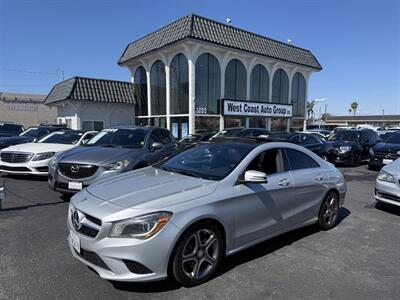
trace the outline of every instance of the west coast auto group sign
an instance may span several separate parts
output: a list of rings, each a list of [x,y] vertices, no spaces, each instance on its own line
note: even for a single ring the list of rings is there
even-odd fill
[[[246,101],[239,101],[235,100],[223,99],[223,107],[222,111],[224,116],[237,116],[272,117],[292,117],[292,105],[279,104],[273,103],[265,103]]]

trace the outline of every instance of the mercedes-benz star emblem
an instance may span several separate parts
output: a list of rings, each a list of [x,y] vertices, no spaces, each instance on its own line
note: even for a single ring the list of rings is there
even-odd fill
[[[77,173],[79,170],[79,166],[77,165],[72,165],[71,168],[70,167],[72,173]]]
[[[76,230],[80,230],[81,226],[82,226],[81,221],[80,215],[78,211],[75,210],[72,214],[71,216],[71,220],[73,225]]]

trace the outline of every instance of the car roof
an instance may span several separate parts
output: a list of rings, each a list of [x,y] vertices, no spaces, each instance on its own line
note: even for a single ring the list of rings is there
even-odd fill
[[[116,129],[125,129],[130,130],[141,129],[147,131],[151,131],[155,129],[160,129],[168,131],[168,129],[160,127],[147,126],[143,126],[125,125],[118,125],[114,126],[111,126],[107,128]],[[106,128],[105,128],[103,129],[108,129]]]

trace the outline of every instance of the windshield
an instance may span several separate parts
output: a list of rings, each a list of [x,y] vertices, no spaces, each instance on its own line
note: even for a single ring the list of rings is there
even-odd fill
[[[20,136],[35,137],[37,137],[39,133],[39,129],[37,128],[28,128],[28,129],[20,134]]]
[[[143,148],[146,138],[148,131],[141,129],[117,129],[105,129],[97,134],[86,143],[85,146],[94,146],[113,147],[136,148]]]
[[[221,144],[217,143],[201,144],[182,152],[181,152],[162,163],[157,165],[157,168],[190,176],[213,180],[221,180],[229,174],[244,158],[254,147],[255,145],[234,143],[225,143]]]
[[[51,134],[50,134],[38,141],[40,143],[48,143],[67,144],[76,144],[79,140],[82,137],[83,133],[77,132],[56,132]]]
[[[385,142],[387,143],[396,144],[400,144],[400,133],[392,133],[394,134],[390,134],[389,137],[386,138]]]
[[[341,131],[337,131],[331,134],[328,138],[329,141],[334,140],[354,141],[358,141],[360,136],[360,132],[356,131],[355,131],[339,130]]]

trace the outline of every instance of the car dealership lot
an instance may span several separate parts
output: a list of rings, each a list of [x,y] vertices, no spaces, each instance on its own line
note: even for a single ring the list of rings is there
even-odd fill
[[[169,281],[142,284],[112,283],[101,279],[93,272],[73,258],[67,246],[66,218],[68,203],[58,194],[48,189],[46,179],[41,178],[15,177],[4,176],[0,177],[7,190],[7,198],[4,202],[0,214],[0,298],[48,298],[53,297],[84,298],[114,298],[127,297],[140,299],[147,298],[274,298],[278,299],[297,298],[396,298],[400,292],[400,251],[399,221],[400,209],[388,206],[376,205],[373,195],[374,183],[377,172],[368,171],[365,165],[357,168],[343,168],[348,188],[348,193],[344,207],[341,211],[341,223],[329,232],[322,232],[313,227],[303,228],[268,241],[230,257],[224,263],[218,277],[200,286],[190,289],[182,288]]]

